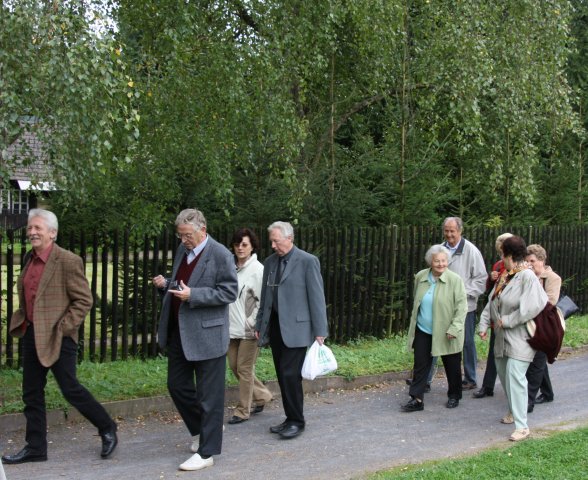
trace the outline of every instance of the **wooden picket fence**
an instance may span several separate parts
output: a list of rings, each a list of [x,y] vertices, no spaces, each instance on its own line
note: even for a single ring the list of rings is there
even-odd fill
[[[443,241],[440,227],[402,227],[394,226],[375,228],[363,227],[335,229],[299,227],[294,234],[297,246],[320,258],[327,304],[330,335],[334,341],[343,342],[363,336],[382,337],[404,331],[408,325],[412,303],[412,280],[415,273],[425,267],[424,254],[430,246]],[[156,238],[133,239],[128,231],[114,232],[106,237],[85,232],[60,233],[59,245],[78,253],[84,260],[95,303],[80,333],[80,358],[93,361],[122,360],[132,357],[148,358],[160,354],[156,340],[158,319],[159,297],[149,280],[155,275],[169,273],[178,242],[173,231],[166,231]],[[485,228],[468,228],[463,234],[479,248],[489,269],[496,259],[495,238],[506,231],[523,236],[528,243],[541,243],[549,254],[548,262],[563,279],[565,292],[572,297],[585,313],[588,302],[588,226],[572,227],[513,227],[499,229]],[[0,245],[2,251],[0,285],[1,296],[0,365],[15,366],[20,363],[20,343],[8,335],[8,322],[18,303],[14,286],[21,269],[22,254],[27,248],[25,234],[23,229],[7,232]],[[271,252],[265,228],[256,229],[261,243],[258,255],[262,262]],[[228,227],[208,232],[217,240],[228,246],[234,229]],[[485,298],[481,298],[478,306],[482,309]]]

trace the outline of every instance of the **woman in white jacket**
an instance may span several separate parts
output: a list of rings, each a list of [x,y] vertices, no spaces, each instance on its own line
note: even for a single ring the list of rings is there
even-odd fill
[[[265,385],[259,381],[255,375],[255,365],[259,349],[254,335],[255,323],[261,294],[263,271],[263,266],[257,259],[256,252],[259,246],[259,242],[253,231],[247,228],[241,228],[235,232],[231,242],[236,261],[238,281],[238,297],[235,303],[231,304],[229,309],[230,325],[230,341],[228,353],[229,365],[239,383],[239,401],[233,415],[229,420],[228,424],[239,424],[249,419],[250,413],[259,413],[263,411],[265,405],[272,400],[272,395]]]

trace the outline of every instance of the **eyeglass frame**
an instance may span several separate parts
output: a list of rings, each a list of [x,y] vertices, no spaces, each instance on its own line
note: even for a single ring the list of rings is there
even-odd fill
[[[176,232],[175,235],[179,240],[182,240],[184,238],[187,240],[193,240],[195,237],[195,233],[197,232],[189,233],[182,233]]]

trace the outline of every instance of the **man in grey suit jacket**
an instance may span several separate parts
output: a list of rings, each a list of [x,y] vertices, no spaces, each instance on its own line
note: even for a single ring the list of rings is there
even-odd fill
[[[291,224],[284,222],[274,222],[268,228],[270,243],[275,252],[265,260],[260,306],[256,324],[256,334],[260,346],[270,345],[281,393],[286,420],[278,425],[270,427],[270,431],[286,439],[297,437],[306,428],[303,412],[303,392],[301,371],[307,348],[316,339],[321,345],[328,333],[325,299],[319,261],[316,257],[298,248],[293,244],[294,234]]]
[[[158,332],[159,345],[167,349],[168,361],[168,390],[193,439],[191,451],[195,454],[179,466],[180,470],[196,470],[214,465],[212,455],[221,454],[223,424],[226,360],[229,341],[229,305],[237,299],[237,275],[232,253],[206,233],[206,221],[202,213],[195,209],[186,209],[179,213],[175,223],[177,235],[182,242],[176,252],[171,278],[166,278],[161,275],[153,278],[153,284],[164,294]]]

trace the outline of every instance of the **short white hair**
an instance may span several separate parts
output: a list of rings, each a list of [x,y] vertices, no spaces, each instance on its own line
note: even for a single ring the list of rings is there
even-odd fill
[[[57,234],[58,230],[58,220],[56,215],[51,211],[39,208],[34,208],[29,211],[28,218],[29,223],[33,218],[38,217],[43,218],[49,230],[55,231]]]
[[[442,226],[444,230],[447,223],[452,221],[456,223],[456,226],[459,232],[463,232],[463,222],[461,218],[459,217],[447,217],[443,222]]]
[[[449,260],[450,254],[449,250],[444,246],[442,244],[438,244],[430,247],[427,251],[425,255],[425,260],[428,265],[431,266],[433,257],[434,255],[443,254],[445,255],[448,260]]]
[[[175,222],[175,226],[177,227],[181,225],[191,225],[194,227],[194,231],[200,230],[202,228],[206,226],[206,220],[202,212],[196,209],[189,208],[181,211],[178,215]]]
[[[293,241],[294,237],[294,231],[293,227],[290,223],[281,221],[276,221],[271,224],[268,228],[268,232],[271,233],[273,229],[278,229],[281,233],[284,238],[290,237]]]

